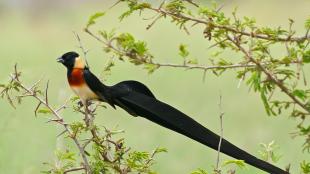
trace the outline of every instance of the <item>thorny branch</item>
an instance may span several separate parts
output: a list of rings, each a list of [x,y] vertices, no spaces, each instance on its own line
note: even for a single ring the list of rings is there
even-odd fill
[[[171,12],[164,9],[162,7],[156,8],[149,6],[144,7],[153,11],[161,14],[164,16],[169,16],[176,19],[190,21],[195,23],[195,25],[200,24],[202,24],[208,26],[212,26],[212,28],[225,29],[223,30],[229,31],[233,33],[245,36],[252,37],[260,39],[273,41],[290,42],[301,42],[306,40],[310,40],[310,37],[309,32],[306,32],[305,36],[299,37],[294,37],[290,36],[284,37],[271,37],[267,35],[263,34],[259,34],[254,32],[250,32],[239,30],[231,26],[225,25],[220,25],[212,21],[212,19],[201,19],[189,16],[183,15],[185,14],[175,13]]]
[[[125,55],[138,61],[139,61],[140,59],[141,63],[145,63],[154,65],[159,67],[163,67],[182,68],[188,70],[193,69],[202,70],[204,71],[217,69],[227,69],[246,68],[256,68],[257,66],[257,64],[253,63],[236,64],[226,65],[218,65],[210,66],[204,65],[184,64],[161,63],[159,63],[151,61],[145,62],[145,58],[144,60],[143,57],[137,59],[134,57],[130,57],[130,54],[116,47],[111,43],[113,42],[107,42],[103,40],[99,37],[93,33],[87,28],[85,28],[84,31],[92,37],[98,41],[103,44],[107,47],[111,49],[117,53],[121,55]],[[260,65],[265,66],[269,65],[272,63],[263,63]],[[291,64],[300,63],[296,61],[295,62],[291,62]]]
[[[57,111],[57,110],[52,107],[48,102],[48,95],[47,97],[48,91],[48,84],[47,84],[45,92],[45,99],[39,97],[37,91],[33,90],[33,88],[28,88],[20,81],[19,76],[20,74],[17,69],[17,63],[14,68],[14,72],[11,76],[11,79],[17,83],[25,92],[24,97],[26,97],[30,96],[34,98],[39,101],[40,105],[44,105],[45,107],[49,109],[49,110],[56,118],[57,119],[52,119],[49,121],[53,121],[59,124],[63,125],[63,126],[71,139],[72,139],[78,148],[83,160],[84,165],[87,174],[91,174],[92,173],[91,170],[88,160],[86,156],[85,151],[81,145],[78,139],[74,136],[73,137],[73,133],[70,128],[68,124],[64,123],[64,121],[60,114]]]
[[[297,97],[293,95],[289,89],[284,85],[282,81],[281,81],[276,77],[269,71],[258,61],[250,54],[251,50],[247,51],[237,40],[235,36],[235,38],[231,38],[233,37],[227,35],[227,39],[231,41],[245,56],[248,60],[256,65],[257,65],[258,68],[264,72],[264,74],[278,86],[285,94],[289,97],[298,105],[302,108],[308,113],[310,114],[310,111],[308,107],[298,99],[297,98]]]
[[[110,165],[112,169],[118,173],[122,174],[126,174],[132,171],[130,165],[125,165],[121,162],[123,159],[125,154],[129,153],[130,149],[123,146],[123,139],[115,141],[111,139],[112,135],[120,132],[113,132],[105,128],[106,135],[103,136],[99,134],[98,128],[93,124],[95,113],[97,107],[102,105],[97,104],[91,109],[85,106],[84,107],[85,110],[81,110],[83,107],[73,107],[75,111],[82,113],[85,117],[84,122],[86,126],[82,128],[85,129],[85,133],[90,133],[92,137],[88,139],[83,143],[81,142],[85,140],[79,140],[79,136],[81,132],[77,132],[72,126],[74,124],[68,124],[64,122],[63,117],[59,113],[62,109],[66,108],[69,100],[67,101],[57,109],[51,106],[51,102],[49,104],[48,93],[49,84],[47,83],[44,93],[42,93],[37,88],[38,82],[30,88],[25,85],[20,79],[20,74],[17,69],[17,65],[15,65],[14,72],[11,76],[11,82],[14,82],[21,91],[17,91],[24,93],[16,98],[32,97],[36,99],[39,104],[35,108],[35,115],[41,106],[43,106],[56,118],[50,118],[47,122],[54,122],[63,126],[65,130],[60,134],[57,137],[66,133],[74,142],[80,153],[83,161],[82,166],[77,167],[65,170],[64,173],[69,173],[84,170],[86,174],[90,174],[95,173],[89,161],[88,152],[86,152],[86,148],[92,143],[100,148],[102,150],[98,150],[101,157],[99,159]],[[150,159],[146,159],[145,166],[148,167],[144,169],[149,171],[148,165],[155,154],[150,156]],[[114,147],[116,151],[110,151]]]

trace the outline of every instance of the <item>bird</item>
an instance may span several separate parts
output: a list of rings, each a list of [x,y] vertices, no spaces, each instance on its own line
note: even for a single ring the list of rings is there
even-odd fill
[[[223,153],[238,160],[242,160],[246,163],[271,174],[288,174],[290,173],[265,161],[258,158],[243,150],[221,137],[179,110],[159,100],[155,96],[147,86],[137,81],[130,80],[120,82],[114,85],[110,86],[103,84],[90,70],[78,53],[72,51],[64,54],[56,60],[65,66],[67,70],[67,79],[71,88],[75,94],[79,97],[82,104],[87,106],[88,102],[94,100],[105,102],[115,109],[117,106],[125,110],[131,115],[135,117],[143,117],[157,124],[183,135],[202,144],[215,150],[218,150]],[[219,146],[220,140],[221,142],[220,149]]]

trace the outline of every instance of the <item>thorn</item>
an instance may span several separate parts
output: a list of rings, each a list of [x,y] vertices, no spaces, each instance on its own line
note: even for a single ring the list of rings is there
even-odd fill
[[[45,123],[55,122],[60,124],[65,125],[63,121],[63,119],[50,119]]]
[[[48,80],[46,85],[45,94],[45,101],[48,106],[48,90],[49,84],[49,80]]]
[[[64,134],[65,133],[69,131],[65,130],[63,131],[55,137],[57,137],[57,138]]]
[[[41,100],[35,109],[34,113],[35,115],[36,118],[37,116],[37,112],[39,108],[42,103]]]

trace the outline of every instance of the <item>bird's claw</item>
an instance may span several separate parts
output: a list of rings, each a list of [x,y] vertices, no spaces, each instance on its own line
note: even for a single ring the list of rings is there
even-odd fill
[[[83,102],[81,101],[80,101],[77,103],[80,108],[84,106]]]

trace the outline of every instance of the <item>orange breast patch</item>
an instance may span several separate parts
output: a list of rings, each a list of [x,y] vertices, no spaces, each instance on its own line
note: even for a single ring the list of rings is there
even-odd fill
[[[83,73],[83,69],[78,68],[74,68],[71,73],[68,77],[68,79],[70,86],[80,86],[84,84],[85,84],[84,76]]]

